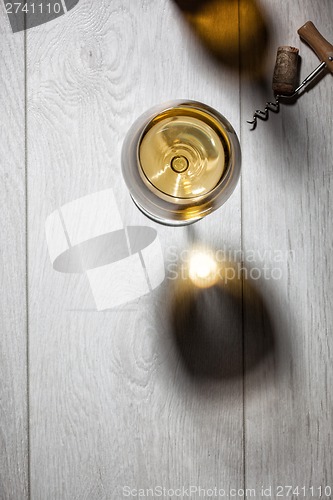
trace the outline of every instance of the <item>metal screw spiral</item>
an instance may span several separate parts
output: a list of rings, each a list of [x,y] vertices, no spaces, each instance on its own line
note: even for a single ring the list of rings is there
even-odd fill
[[[275,101],[275,102],[266,101],[266,105],[264,111],[260,110],[256,110],[253,116],[253,120],[247,120],[247,124],[248,123],[252,125],[252,129],[250,130],[255,130],[257,123],[257,118],[259,118],[265,121],[268,119],[269,115],[269,111],[272,111],[278,114],[280,105],[279,100],[280,96],[278,95],[277,94]]]

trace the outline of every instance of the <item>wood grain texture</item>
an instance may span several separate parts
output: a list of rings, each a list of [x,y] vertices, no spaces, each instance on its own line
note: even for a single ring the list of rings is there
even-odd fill
[[[275,268],[280,269],[281,277],[263,281],[263,290],[269,302],[274,327],[275,349],[259,370],[245,377],[246,483],[248,487],[290,485],[303,487],[332,485],[332,418],[333,402],[331,389],[333,373],[330,359],[332,350],[332,228],[330,215],[332,208],[331,190],[332,168],[332,75],[327,75],[293,105],[282,105],[279,115],[270,114],[268,122],[259,122],[255,132],[249,132],[245,119],[250,119],[254,108],[263,108],[265,101],[271,97],[269,78],[272,74],[276,51],[279,45],[289,44],[300,48],[302,78],[320,63],[314,53],[298,38],[297,29],[311,19],[329,41],[333,40],[332,22],[332,2],[323,1],[318,4],[308,1],[284,3],[283,8],[275,2],[267,0],[262,3],[270,19],[272,37],[268,60],[266,89],[243,81],[242,90],[242,144],[244,161],[243,176],[243,243],[245,251],[251,249],[261,250],[262,258],[257,254],[255,265],[262,270],[266,265],[270,273]],[[245,340],[246,364],[252,358],[246,347],[246,338],[250,329],[245,314]],[[258,327],[258,331],[267,329],[267,325],[263,322]],[[312,493],[308,489],[304,497],[311,498]],[[320,498],[316,489],[313,498]]]
[[[170,1],[94,0],[81,0],[78,7],[65,16],[28,32],[28,118],[30,263],[31,407],[31,490],[33,499],[94,500],[123,498],[123,486],[147,488],[160,485],[173,488],[194,484],[204,487],[243,487],[242,344],[241,303],[236,304],[233,318],[225,315],[222,324],[228,336],[237,375],[228,379],[211,374],[205,348],[199,358],[209,375],[193,374],[187,364],[192,362],[177,345],[167,302],[172,295],[171,280],[167,279],[159,290],[131,304],[103,313],[95,312],[86,277],[55,273],[49,261],[44,232],[45,217],[63,204],[106,187],[113,188],[125,224],[153,226],[157,229],[164,250],[168,275],[173,255],[199,242],[217,249],[228,247],[239,251],[241,242],[240,193],[239,187],[226,206],[191,229],[161,227],[147,220],[132,203],[121,176],[120,157],[122,140],[135,118],[152,105],[175,98],[199,99],[221,110],[239,132],[239,93],[238,72],[233,73],[207,55],[176,5]],[[206,296],[207,316],[216,335],[221,327],[220,319]]]
[[[245,121],[271,97],[271,77],[278,45],[300,46],[302,78],[319,63],[314,53],[298,38],[297,29],[310,19],[332,43],[332,3],[322,0],[319,7],[309,0],[280,3],[243,0],[225,5],[230,23],[224,21],[220,2],[208,2],[205,16],[199,19],[187,12],[187,2],[113,0],[82,1],[68,14],[27,32],[27,185],[25,185],[24,34],[11,34],[2,3],[0,86],[5,97],[0,104],[2,139],[0,146],[2,212],[1,281],[0,400],[0,499],[28,499],[28,456],[25,192],[28,188],[29,360],[31,499],[95,500],[124,498],[123,488],[188,487],[254,488],[259,496],[261,486],[276,488],[277,484],[316,488],[332,484],[332,344],[332,229],[330,220],[332,164],[332,75],[327,75],[293,105],[282,105],[280,113],[250,132]],[[242,182],[224,208],[188,229],[161,227],[146,219],[133,205],[122,179],[120,165],[121,143],[133,120],[152,105],[175,98],[198,99],[223,112],[240,134],[243,157]],[[64,203],[112,186],[125,225],[149,225],[157,230],[164,251],[167,277],[160,288],[132,303],[97,314],[86,276],[55,273],[49,261],[44,228],[46,217]],[[227,250],[242,270],[243,284],[237,281],[237,301],[215,291],[203,291],[188,313],[172,276],[184,252],[199,244],[217,251]],[[264,68],[265,81],[257,85],[253,79],[264,56],[265,24],[271,39]],[[239,19],[241,73],[236,56],[238,33],[229,30]],[[208,36],[202,26],[213,18],[217,21]],[[319,498],[318,490],[307,490],[305,498]]]
[[[28,425],[27,410],[27,360],[26,297],[25,190],[25,117],[24,62],[24,34],[13,35],[5,11],[3,2],[0,6],[0,85],[1,90],[0,113],[1,138],[0,147],[0,187],[1,209],[0,218],[1,234],[0,277],[2,289],[0,300],[0,465],[0,500],[23,500],[28,498],[28,446],[27,429]]]

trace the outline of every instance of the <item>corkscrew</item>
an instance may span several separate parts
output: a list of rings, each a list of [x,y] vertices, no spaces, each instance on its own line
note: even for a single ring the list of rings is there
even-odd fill
[[[333,74],[333,47],[320,33],[311,21],[308,21],[297,31],[300,36],[315,52],[321,62],[302,82],[298,87],[296,87],[298,74],[298,56],[299,50],[294,47],[282,46],[278,48],[276,62],[273,77],[272,88],[275,97],[275,101],[267,101],[264,110],[256,110],[252,120],[246,121],[252,125],[252,131],[256,128],[258,118],[264,121],[268,119],[270,111],[277,113],[279,112],[281,100],[291,101],[300,95],[303,89],[321,73],[328,69]]]

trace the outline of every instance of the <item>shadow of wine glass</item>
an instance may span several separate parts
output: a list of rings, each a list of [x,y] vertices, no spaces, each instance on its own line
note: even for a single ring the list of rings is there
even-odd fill
[[[269,30],[268,21],[263,11],[255,0],[173,0],[177,5],[191,28],[208,52],[217,60],[234,71],[239,71],[253,79],[261,79],[266,61],[266,55],[269,42]]]
[[[262,360],[269,356],[274,356],[276,341],[273,324],[268,307],[263,296],[260,292],[260,282],[255,283],[248,278],[244,287],[240,278],[225,279],[225,275],[211,286],[205,287],[198,286],[189,280],[180,280],[174,285],[170,305],[170,322],[172,335],[184,368],[189,376],[197,381],[211,379],[226,379],[238,377],[242,377],[245,371],[249,371],[256,367]]]
[[[253,389],[274,386],[285,381],[288,376],[292,345],[289,333],[293,318],[293,313],[286,308],[284,299],[278,295],[278,278],[269,273],[267,266],[255,267],[238,259],[238,253],[203,247],[191,226],[188,231],[188,250],[180,252],[178,260],[173,258],[167,266],[167,280],[155,298],[155,325],[158,332],[155,349],[159,360],[159,378],[182,397],[200,399],[206,402],[222,398],[235,405],[246,379],[253,395]],[[203,258],[198,259],[195,253],[203,251]],[[230,261],[230,255],[235,255],[235,261]]]

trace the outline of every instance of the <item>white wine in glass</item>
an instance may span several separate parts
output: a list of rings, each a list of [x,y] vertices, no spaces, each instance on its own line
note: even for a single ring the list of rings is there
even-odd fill
[[[133,200],[141,211],[150,218],[160,223],[171,225],[183,225],[195,222],[218,208],[229,198],[237,183],[240,172],[241,157],[239,142],[235,132],[229,122],[219,113],[212,108],[196,101],[175,101],[150,109],[134,123],[127,134],[122,148],[122,169],[124,178]]]

